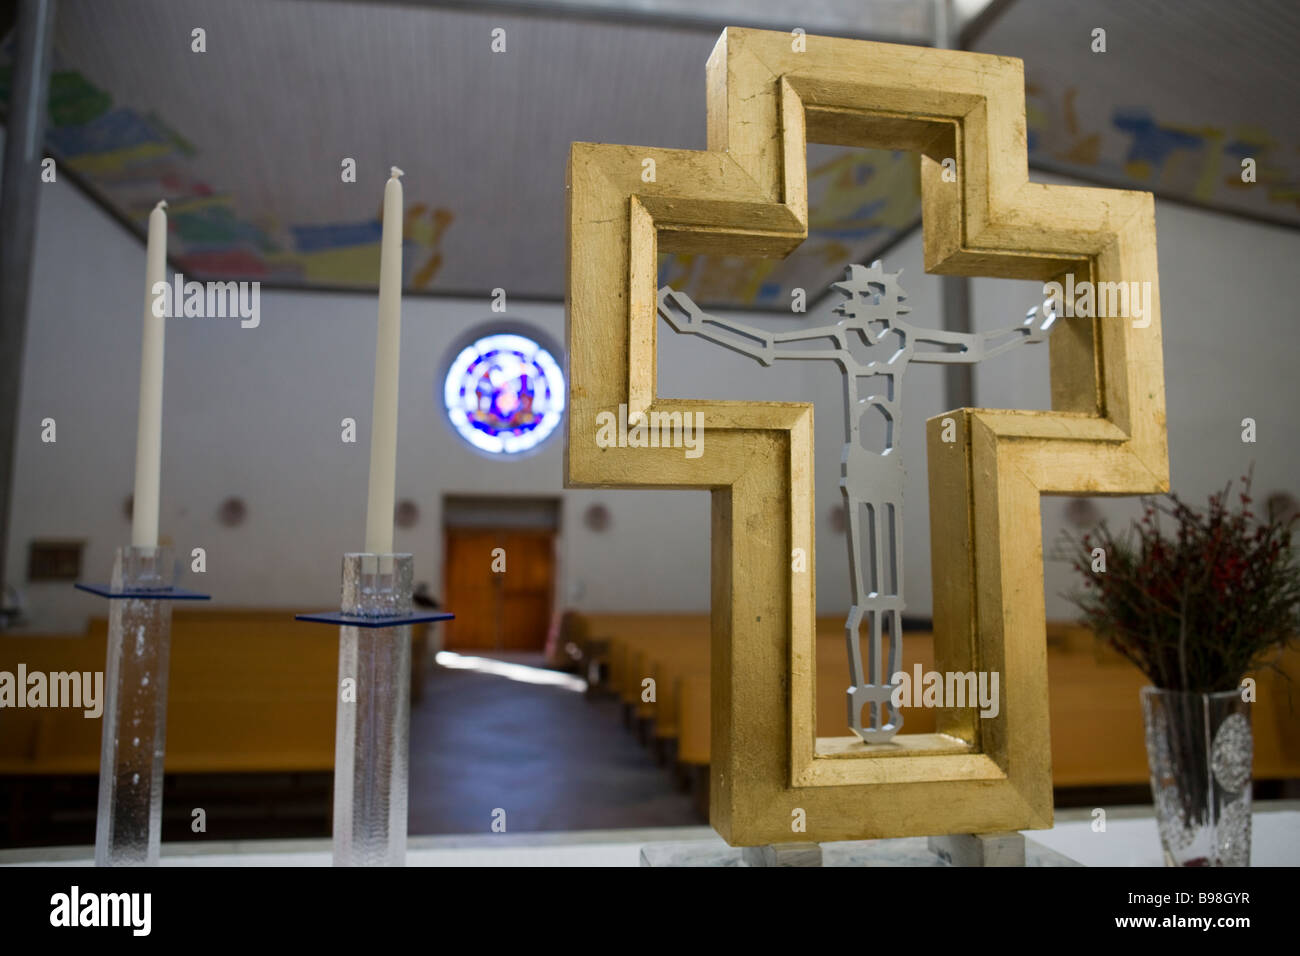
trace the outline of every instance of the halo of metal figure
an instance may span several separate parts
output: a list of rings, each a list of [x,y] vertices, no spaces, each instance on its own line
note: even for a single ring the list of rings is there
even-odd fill
[[[847,695],[849,727],[868,744],[887,743],[903,726],[903,717],[891,699],[894,689],[888,678],[899,670],[903,607],[902,506],[906,472],[895,440],[902,433],[902,377],[910,363],[976,363],[1020,345],[1044,342],[1056,317],[1054,309],[1030,308],[1023,323],[988,333],[966,333],[916,327],[901,317],[911,312],[897,273],[885,273],[879,260],[868,267],[856,264],[847,267],[845,279],[830,287],[846,297],[833,311],[843,318],[832,324],[775,333],[703,311],[686,294],[667,287],[658,290],[658,312],[677,333],[694,334],[770,366],[777,360],[817,360],[834,362],[841,370],[844,387],[845,431],[840,482],[848,519],[847,540],[853,602],[845,626],[851,682]],[[865,426],[873,415],[884,420],[883,448],[869,448],[864,443]],[[861,649],[861,629],[866,623],[869,653],[864,670]],[[887,336],[896,338],[897,350],[881,360]]]

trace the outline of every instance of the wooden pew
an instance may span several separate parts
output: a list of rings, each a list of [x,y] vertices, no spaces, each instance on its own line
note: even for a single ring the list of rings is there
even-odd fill
[[[168,773],[330,771],[333,765],[335,699],[338,661],[337,638],[328,628],[295,622],[290,611],[175,610],[173,620],[165,768]],[[82,711],[65,708],[4,709],[0,715],[0,774],[98,774],[101,721],[84,717]],[[93,619],[85,636],[0,636],[0,669],[15,672],[20,661],[31,671],[103,671],[108,622]]]
[[[640,643],[630,655],[634,667],[633,674],[639,673],[644,676],[631,680],[631,692],[639,727],[646,741],[651,743],[660,762],[666,762],[674,750],[679,719],[676,696],[678,677],[684,673],[708,673],[709,659],[708,634],[685,632],[668,632],[660,641]],[[647,702],[643,682],[646,677],[654,681],[654,699]]]
[[[1048,664],[1054,784],[1059,787],[1139,785],[1148,781],[1139,691],[1149,681],[1117,653],[1096,641],[1088,630],[1066,623],[1048,623]],[[601,621],[620,662],[611,684],[636,713],[653,717],[655,738],[676,738],[677,760],[691,768],[708,767],[710,749],[709,720],[708,615],[608,615]],[[1254,777],[1259,780],[1300,778],[1300,709],[1300,695],[1283,676],[1267,669],[1255,675],[1259,695],[1252,715],[1255,737]],[[818,736],[849,736],[844,690],[849,683],[841,617],[818,620],[816,695]],[[905,633],[903,660],[909,673],[918,662],[924,671],[934,670],[932,635],[924,633]],[[906,732],[932,732],[936,724],[932,708],[903,708]],[[640,701],[640,677],[655,676],[659,700],[653,706]],[[1300,680],[1300,650],[1283,656],[1281,668],[1295,681]]]
[[[1150,684],[1145,675],[1116,652],[1096,641],[1088,630],[1070,625],[1055,625],[1048,651],[1053,768],[1055,786],[1091,786],[1148,783],[1149,777],[1143,734],[1140,689]],[[1300,650],[1292,650],[1282,656],[1279,665],[1291,680],[1267,668],[1251,675],[1257,681],[1257,696],[1251,712],[1254,741],[1253,778],[1259,780],[1300,778]]]
[[[709,647],[707,636],[686,639],[679,642],[677,652],[651,656],[648,669],[656,684],[658,698],[654,716],[653,732],[657,740],[676,741],[681,724],[679,694],[682,681],[688,677],[703,676],[707,681],[710,660]]]
[[[655,660],[665,657],[661,648],[676,640],[696,642],[703,646],[706,656],[709,631],[708,614],[586,614],[586,631],[593,636],[588,644],[599,644],[605,662],[603,690],[619,696],[630,706],[640,703],[642,678],[656,676],[647,670],[647,650]]]
[[[679,714],[679,742],[678,757],[683,763],[704,766],[709,765],[711,748],[710,731],[710,689],[708,672],[696,672],[682,675],[678,680],[677,703]]]

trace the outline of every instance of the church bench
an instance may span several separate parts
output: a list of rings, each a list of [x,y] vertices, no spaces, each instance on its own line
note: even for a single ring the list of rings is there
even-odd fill
[[[633,655],[638,664],[641,678],[629,682],[638,723],[644,742],[651,743],[660,762],[666,762],[674,747],[678,733],[679,718],[676,694],[678,679],[684,673],[709,674],[709,639],[706,633],[669,632],[659,641],[641,643]],[[646,678],[653,680],[654,700],[646,700],[646,689],[643,682]]]
[[[849,736],[846,695],[850,680],[841,621],[837,629],[829,629],[819,624],[816,655],[817,673],[815,690],[818,728],[820,736]],[[709,724],[710,686],[708,668],[701,668],[683,676],[676,684],[679,741],[678,758],[687,763],[708,764],[710,749]],[[925,671],[933,668],[932,638],[930,634],[904,634],[904,657],[908,664],[921,663]],[[934,732],[935,720],[933,709],[905,708],[903,714],[907,732],[923,733]]]
[[[619,694],[623,694],[625,676],[629,679],[627,653],[630,647],[646,642],[655,643],[669,636],[698,635],[707,643],[709,628],[707,614],[598,614],[585,614],[584,631],[607,645],[607,672],[605,676],[607,689]],[[635,683],[641,684],[639,676]]]
[[[649,675],[655,679],[657,700],[652,706],[654,719],[653,734],[657,739],[666,740],[678,738],[680,724],[680,706],[678,696],[680,684],[683,678],[690,675],[702,675],[707,678],[709,672],[710,658],[708,639],[704,637],[681,642],[681,652],[652,655],[648,668]]]
[[[662,702],[664,689],[661,685],[674,671],[676,667],[690,667],[707,666],[709,658],[709,639],[707,634],[666,632],[659,639],[638,641],[629,648],[627,673],[622,690],[625,702],[637,704],[641,716],[653,717]],[[646,687],[644,681],[648,678],[654,680],[655,702],[644,701]]]
[[[1096,641],[1088,630],[1066,622],[1048,622],[1047,647],[1054,785],[1061,787],[1144,785],[1148,780],[1139,691],[1149,681],[1120,655]],[[678,761],[689,766],[707,766],[710,752],[709,721],[708,616],[701,614],[687,626],[697,637],[694,641],[676,641],[663,635],[682,633],[681,615],[640,615],[609,623],[628,625],[624,634],[611,633],[611,643],[625,646],[625,664],[617,691],[647,714],[654,708],[656,738],[676,736]],[[1259,780],[1300,778],[1300,734],[1296,734],[1300,697],[1284,676],[1267,669],[1253,676],[1257,682],[1257,703],[1252,713],[1255,738],[1254,777]],[[816,699],[817,721],[820,736],[849,736],[844,691],[849,684],[841,618],[826,617],[818,619]],[[924,672],[934,669],[932,635],[908,632],[904,636],[904,665],[909,674],[918,662]],[[904,707],[905,732],[933,732],[936,717],[932,708]],[[639,702],[641,676],[655,676],[658,706]],[[1300,651],[1293,650],[1281,657],[1281,666],[1293,682],[1300,679]]]
[[[294,622],[291,611],[175,610],[173,616],[165,770],[169,773],[274,772],[329,771],[333,766],[335,700],[338,660],[337,641],[327,628]],[[98,774],[101,722],[71,708],[6,709],[0,712],[0,775]],[[103,671],[108,621],[93,618],[86,634],[65,636],[0,635],[0,670],[15,672],[20,661],[31,671]]]
[[[1098,643],[1086,629],[1063,626],[1049,645],[1048,660],[1054,785],[1059,786],[1088,786],[1148,783],[1148,776],[1139,690],[1151,682],[1117,652]],[[1295,689],[1300,677],[1300,648],[1282,653],[1277,663],[1283,674],[1266,667],[1250,675],[1256,682],[1256,701],[1250,709],[1254,740],[1253,777],[1257,780],[1300,779],[1300,696]]]
[[[683,669],[708,671],[708,634],[684,630],[667,630],[655,636],[640,636],[623,641],[621,661],[617,671],[615,691],[619,696],[643,743],[655,742],[657,751],[663,754],[662,742],[674,736],[677,720],[673,679]],[[653,680],[653,695],[648,694],[647,679]]]

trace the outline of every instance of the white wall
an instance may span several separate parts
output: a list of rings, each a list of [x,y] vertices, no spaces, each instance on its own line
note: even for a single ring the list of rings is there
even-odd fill
[[[191,580],[225,605],[313,609],[337,603],[339,555],[362,544],[376,303],[372,295],[262,292],[260,328],[244,330],[233,320],[178,320],[168,323],[161,530],[183,552],[200,545],[208,551],[208,574]],[[105,605],[62,584],[25,584],[26,550],[32,538],[87,538],[85,576],[107,578],[114,548],[130,539],[122,502],[132,491],[143,247],[66,182],[42,186],[8,557],[11,581],[21,585],[33,631],[76,631]],[[1161,203],[1157,208],[1174,486],[1195,500],[1257,460],[1257,492],[1298,491],[1293,359],[1297,347],[1288,266],[1300,256],[1300,234]],[[446,493],[562,495],[564,594],[579,609],[704,611],[709,606],[708,495],[704,492],[569,491],[562,488],[562,437],[523,460],[488,462],[451,434],[442,414],[439,387],[446,349],[470,325],[493,317],[483,301],[407,298],[404,313],[397,496],[415,499],[422,512],[417,528],[396,533],[395,547],[416,554],[417,577],[441,591],[441,499]],[[817,404],[816,478],[818,602],[820,613],[841,613],[849,601],[844,537],[830,530],[829,509],[840,501],[837,483],[842,427],[839,373],[817,363],[769,367],[661,327],[660,389],[667,396],[812,400]],[[942,372],[932,365],[909,371],[903,455],[911,477],[904,537],[909,613],[927,615],[930,603],[923,421],[942,409]],[[998,357],[976,373],[976,402],[989,407],[1047,407],[1047,349],[1038,347]],[[1042,294],[1034,284],[977,279],[973,293],[977,329],[1016,323]],[[918,322],[938,315],[939,280],[923,274],[919,234],[892,251],[885,266],[900,269]],[[563,306],[510,301],[510,315],[564,339]],[[239,529],[221,528],[216,509],[231,494],[244,498],[250,515]],[[608,533],[592,534],[580,518],[593,501],[605,502],[614,518]],[[1069,608],[1053,595],[1067,585],[1062,566],[1048,564],[1049,616],[1069,617]],[[1044,501],[1045,539],[1061,527],[1064,501]],[[1259,421],[1259,444],[1241,445],[1239,422],[1247,414]],[[341,443],[339,421],[349,415],[360,424],[357,444]],[[58,443],[41,443],[40,420],[57,419]],[[1127,514],[1131,507],[1107,500],[1106,514]],[[752,316],[752,321],[789,324],[796,319]]]
[[[1191,505],[1204,505],[1209,494],[1245,474],[1254,462],[1254,498],[1260,506],[1270,493],[1284,491],[1300,499],[1300,430],[1296,428],[1297,383],[1295,360],[1300,349],[1292,271],[1300,257],[1300,232],[1158,201],[1156,211],[1171,480],[1172,489]],[[1047,365],[1026,355],[1006,355],[976,372],[976,403],[987,407],[1044,408],[1050,399]],[[1066,498],[1044,498],[1043,509],[1047,613],[1052,618],[1071,618],[1075,611],[1059,594],[1075,586],[1074,575],[1066,562],[1051,560],[1050,551],[1065,523]],[[1041,291],[1036,283],[976,280],[973,305],[977,328],[991,328],[997,315],[1022,313]],[[1099,498],[1093,500],[1113,528],[1125,527],[1140,512],[1136,498]],[[1241,421],[1248,416],[1257,422],[1257,442],[1243,444]],[[1073,183],[1061,177],[1034,174],[1035,181]]]
[[[339,556],[363,542],[376,311],[374,296],[262,291],[260,328],[242,330],[234,319],[169,321],[166,360],[161,531],[181,553],[200,546],[207,550],[207,575],[190,579],[225,605],[307,609],[337,605]],[[107,580],[115,547],[130,541],[123,503],[132,490],[143,278],[143,247],[70,185],[61,182],[42,189],[17,452],[9,565],[23,592],[32,631],[78,630],[88,615],[104,613],[103,603],[64,584],[24,584],[27,546],[31,538],[86,538],[85,577]],[[469,326],[494,316],[484,301],[409,299],[404,303],[397,497],[415,499],[422,513],[416,529],[396,531],[395,547],[416,553],[416,576],[441,591],[441,501],[446,493],[564,495],[566,593],[587,609],[708,608],[708,580],[707,543],[708,494],[565,491],[562,487],[562,435],[521,460],[488,461],[452,434],[441,411],[442,362],[451,343]],[[510,317],[532,322],[563,342],[563,306],[510,301]],[[215,519],[220,502],[234,494],[246,500],[249,519],[237,529],[222,528]],[[585,507],[603,500],[614,515],[610,533],[593,536],[580,521]],[[339,421],[348,416],[359,422],[357,444],[341,443]],[[57,420],[57,443],[41,443],[39,422],[48,416]]]

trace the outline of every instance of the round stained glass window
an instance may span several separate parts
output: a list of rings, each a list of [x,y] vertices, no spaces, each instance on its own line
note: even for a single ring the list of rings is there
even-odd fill
[[[445,378],[444,397],[447,413],[454,428],[467,441],[484,452],[496,454],[516,454],[535,448],[557,428],[565,407],[565,386],[560,366],[550,352],[533,339],[514,333],[489,334],[466,346],[453,360]]]

